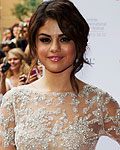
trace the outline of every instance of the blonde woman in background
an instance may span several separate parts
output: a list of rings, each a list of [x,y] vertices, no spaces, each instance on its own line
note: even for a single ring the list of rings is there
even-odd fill
[[[4,94],[3,95],[9,90],[14,87],[16,87],[21,84],[22,84],[23,78],[21,81],[20,76],[24,74],[25,75],[27,76],[30,68],[29,67],[29,66],[26,61],[24,52],[19,48],[14,48],[9,51],[7,56],[6,57],[6,61],[11,65],[8,71],[4,73],[2,73],[2,68],[3,64],[0,65],[0,93]],[[24,81],[23,84],[25,83]]]

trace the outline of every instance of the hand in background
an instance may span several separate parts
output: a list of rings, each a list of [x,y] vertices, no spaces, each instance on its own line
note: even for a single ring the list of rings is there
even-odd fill
[[[26,75],[24,74],[19,77],[19,81],[18,85],[23,85],[27,84],[27,82],[28,80]]]
[[[0,65],[0,78],[1,80],[6,78],[6,76],[7,72],[3,73],[2,70],[2,66],[5,64],[3,63],[1,64]]]
[[[31,75],[30,75],[29,79],[29,83],[31,83],[37,80],[38,78],[38,76],[36,72],[35,74]]]
[[[7,72],[3,73],[2,70],[2,66],[5,64],[3,63],[1,64],[0,65],[0,94],[3,94],[3,96],[6,92],[6,84],[5,79],[6,81],[6,76]]]

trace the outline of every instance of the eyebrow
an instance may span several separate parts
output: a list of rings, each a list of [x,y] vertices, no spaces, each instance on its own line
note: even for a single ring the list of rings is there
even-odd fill
[[[38,33],[38,37],[42,35],[43,36],[52,37],[49,35],[44,33],[40,33],[39,35]],[[64,34],[60,34],[57,36],[61,37],[65,35]]]

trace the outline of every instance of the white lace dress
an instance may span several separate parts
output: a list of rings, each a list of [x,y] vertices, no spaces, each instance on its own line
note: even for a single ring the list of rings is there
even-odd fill
[[[54,92],[48,93],[42,93],[38,90],[34,88],[31,88],[26,85],[24,86],[16,87],[6,93],[3,98],[3,102],[1,106],[0,117],[0,149],[5,148],[8,150],[15,150],[13,149],[22,150],[95,150],[96,145],[101,135],[105,135],[109,136],[119,142],[120,142],[120,109],[117,102],[108,94],[97,88],[89,85],[84,86],[83,90],[77,95],[71,92],[65,93],[58,93]]]

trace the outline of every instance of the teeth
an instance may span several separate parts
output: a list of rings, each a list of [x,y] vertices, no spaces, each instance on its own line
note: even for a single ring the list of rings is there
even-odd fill
[[[54,60],[58,60],[60,58],[56,57],[52,57],[51,59]]]
[[[53,60],[58,59],[58,57],[54,57],[52,58]]]
[[[50,59],[53,61],[57,61],[61,60],[61,57],[51,57]]]

